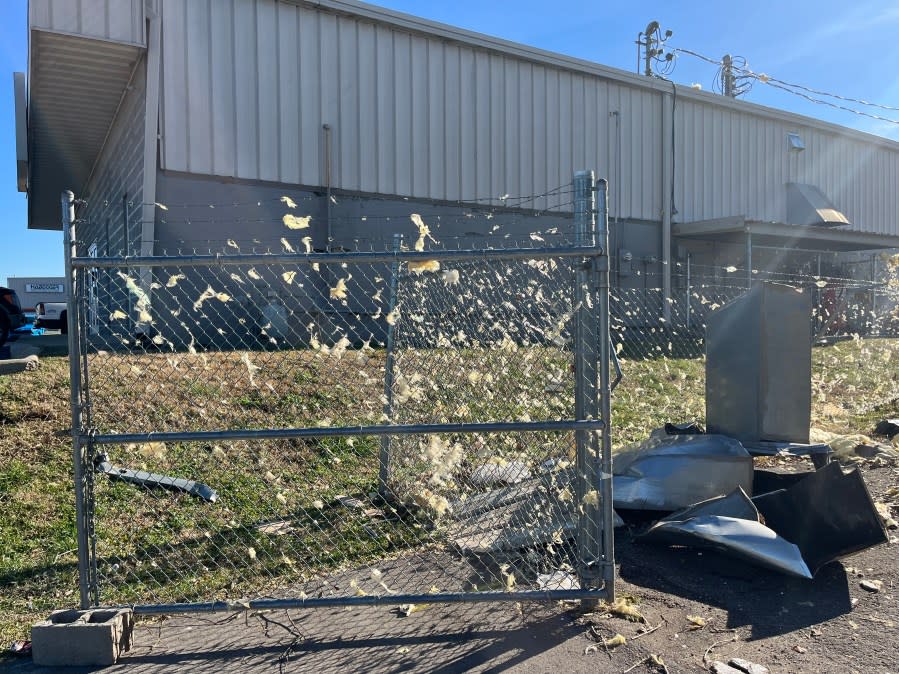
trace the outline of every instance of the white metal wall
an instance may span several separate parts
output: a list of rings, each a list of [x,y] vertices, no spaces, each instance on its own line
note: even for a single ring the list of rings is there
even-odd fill
[[[29,20],[31,28],[145,46],[144,13],[144,0],[29,0]]]
[[[663,144],[670,142],[671,129],[662,129],[662,107],[668,85],[597,67],[566,66],[538,54],[528,59],[524,49],[493,49],[457,30],[453,38],[407,27],[408,21],[366,17],[343,11],[276,0],[163,0],[162,168],[178,171],[315,186],[326,184],[322,124],[333,127],[332,186],[348,190],[454,201],[540,193],[569,182],[572,170],[590,166],[612,181],[611,213],[625,219],[661,221]],[[794,116],[687,90],[678,92],[675,119],[675,221],[683,222],[741,215],[753,220],[786,220],[785,182],[809,182],[821,188],[861,231],[899,234],[898,146],[832,130]],[[799,131],[807,147],[803,153],[788,152],[786,132]],[[543,207],[561,207],[567,196],[539,204]]]
[[[786,222],[787,212],[785,183],[791,182],[809,183],[820,188],[853,224],[850,229],[866,232],[899,235],[899,150],[877,141],[870,142],[828,131],[811,124],[804,125],[697,101],[679,100],[675,121],[676,152],[675,191],[676,220],[686,222],[740,215],[752,220]],[[805,145],[803,151],[789,150],[787,133],[799,133]]]
[[[218,0],[210,5],[189,0],[166,0],[163,9],[163,167],[171,170],[310,185],[325,184],[322,124],[333,127],[333,185],[342,189],[445,200],[475,200],[540,193],[569,182],[573,168],[594,167],[603,175],[612,170],[616,138],[608,112],[620,109],[626,148],[624,210],[634,217],[657,219],[660,201],[656,171],[641,176],[642,167],[657,167],[661,140],[652,119],[661,116],[659,97],[649,92],[471,47],[366,21],[271,0]],[[566,195],[544,205],[548,207],[571,199]]]

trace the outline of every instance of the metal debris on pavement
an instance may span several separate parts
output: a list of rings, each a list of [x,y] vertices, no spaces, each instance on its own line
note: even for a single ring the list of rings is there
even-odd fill
[[[751,563],[790,575],[810,579],[812,575],[797,546],[781,537],[761,522],[758,512],[750,499],[740,487],[727,496],[714,498],[673,514],[659,521],[640,536],[642,540],[669,544],[708,547],[728,553]]]
[[[794,288],[774,283],[754,283],[751,290],[709,314],[706,319],[706,422],[709,432],[726,434],[743,442],[769,442],[808,443],[811,411],[811,359],[812,327],[807,317],[812,314],[810,293],[797,293]]]
[[[753,478],[753,459],[739,441],[722,435],[671,435],[654,433],[651,437],[616,454],[613,461],[613,495],[615,508],[669,511],[677,510],[710,498],[730,493],[738,487],[751,494]]]
[[[836,462],[814,472],[807,473],[792,485],[751,499],[739,487],[727,496],[710,499],[675,513],[657,522],[638,538],[669,544],[711,547],[757,565],[798,577],[811,578],[824,564],[888,541],[877,510],[857,469],[846,474]]]
[[[828,563],[868,548],[887,542],[887,535],[861,474],[856,468],[845,474],[838,463],[831,463],[823,468],[812,472],[792,487],[754,497],[753,502],[769,528],[798,546],[804,559],[813,573]]]

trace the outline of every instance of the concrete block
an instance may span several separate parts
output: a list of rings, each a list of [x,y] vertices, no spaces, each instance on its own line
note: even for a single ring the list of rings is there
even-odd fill
[[[37,665],[50,666],[100,666],[114,664],[122,653],[130,650],[133,628],[133,618],[131,609],[95,609],[91,610],[70,610],[56,611],[46,619],[33,625],[31,637],[33,662]]]
[[[6,375],[13,374],[25,371],[31,371],[37,368],[40,364],[38,357],[34,355],[25,358],[15,359],[0,360],[0,375]]]

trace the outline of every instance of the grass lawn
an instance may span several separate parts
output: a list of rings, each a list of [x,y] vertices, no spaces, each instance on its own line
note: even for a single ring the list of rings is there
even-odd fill
[[[424,516],[378,517],[368,496],[377,488],[379,439],[364,437],[262,442],[150,444],[107,448],[115,464],[199,479],[218,490],[221,499],[213,505],[184,494],[144,490],[96,475],[97,549],[103,601],[134,602],[231,598],[277,594],[318,582],[327,571],[359,567],[438,543]],[[101,432],[378,423],[382,416],[383,352],[348,352],[339,359],[303,351],[249,354],[223,353],[130,356],[92,355],[94,421]],[[68,360],[47,357],[38,371],[0,378],[0,643],[27,636],[28,626],[54,608],[74,606],[78,600],[68,396]],[[397,401],[399,421],[459,421],[557,418],[570,413],[572,393],[564,355],[536,347],[506,354],[456,350],[406,353],[398,359]],[[813,349],[813,427],[840,433],[869,433],[878,418],[899,416],[899,340],[855,340]],[[613,400],[613,439],[615,446],[644,438],[651,428],[666,421],[704,420],[704,371],[702,359],[624,360],[625,377]],[[432,481],[417,493],[425,510],[452,485],[451,469],[441,476],[436,464],[459,467],[475,453],[479,460],[540,460],[551,457],[563,439],[549,434],[537,440],[519,435],[511,438],[474,437],[462,450],[466,458],[452,458],[457,437],[427,446],[421,438],[405,438],[395,446],[413,458],[397,466],[397,473],[412,477],[425,470]]]

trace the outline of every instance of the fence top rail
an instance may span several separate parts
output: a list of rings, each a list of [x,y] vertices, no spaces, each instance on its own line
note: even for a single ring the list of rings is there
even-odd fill
[[[72,258],[72,267],[77,268],[118,268],[192,266],[197,267],[280,264],[336,264],[347,263],[358,264],[385,263],[433,260],[487,260],[536,259],[567,257],[594,257],[604,254],[601,246],[564,246],[566,247],[530,248],[405,251],[371,251],[351,252],[341,251],[292,254],[196,254],[180,256],[136,256],[80,257]]]

